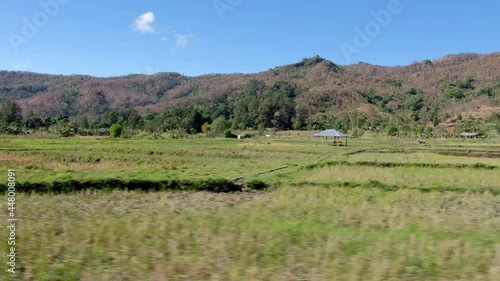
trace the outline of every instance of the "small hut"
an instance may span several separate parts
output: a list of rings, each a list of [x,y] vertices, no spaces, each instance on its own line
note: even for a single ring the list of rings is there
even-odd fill
[[[336,146],[344,146],[343,142],[341,138],[345,138],[345,146],[349,145],[347,144],[348,135],[335,129],[329,129],[313,135],[315,136],[313,137],[324,137],[327,143],[328,143],[328,137],[333,138],[333,145]]]
[[[464,132],[458,135],[461,137],[464,137],[465,139],[472,138],[477,138],[481,136],[481,133],[472,133]]]

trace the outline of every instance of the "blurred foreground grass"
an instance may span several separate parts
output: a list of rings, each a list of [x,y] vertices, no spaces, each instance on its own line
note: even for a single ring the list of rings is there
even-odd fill
[[[19,254],[22,271],[21,280],[472,280],[500,280],[500,199],[490,194],[423,193],[412,189],[393,192],[355,188],[299,186],[279,188],[266,192],[224,194],[163,192],[157,193],[143,193],[120,191],[108,193],[86,193],[62,195],[19,195]],[[6,238],[3,230],[1,240]]]

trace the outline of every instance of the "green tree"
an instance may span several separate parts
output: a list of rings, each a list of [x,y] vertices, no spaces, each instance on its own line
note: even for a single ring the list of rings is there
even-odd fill
[[[67,121],[68,122],[62,122],[57,124],[56,130],[61,137],[69,137],[73,136],[78,133],[78,126],[76,123]]]
[[[226,129],[228,124],[224,117],[225,116],[220,116],[212,122],[211,126],[211,130],[214,135],[218,135],[219,136],[223,134]]]
[[[366,121],[366,116],[362,113],[356,110],[355,110],[348,113],[347,116],[351,129],[353,130],[357,128],[362,128],[364,125]]]
[[[489,97],[491,97],[495,94],[493,94],[493,89],[490,87],[483,87],[479,89],[478,94],[479,95],[485,95]]]
[[[211,125],[207,122],[203,124],[202,127],[202,132],[207,135],[211,132]]]
[[[258,109],[258,117],[257,119],[258,123],[263,123],[267,126],[272,126],[281,129],[288,129],[292,128],[292,119],[296,114],[295,110],[296,108],[296,104],[294,99],[297,93],[296,86],[288,82],[282,81],[277,81],[265,93],[264,97],[260,102]]]
[[[74,87],[70,87],[66,89],[64,93],[61,97],[61,102],[60,107],[62,111],[65,115],[71,115],[71,116],[76,114],[76,112],[73,107],[74,104],[77,99],[80,95],[80,93],[78,89]]]
[[[400,90],[401,89],[403,85],[403,81],[402,80],[398,80],[390,78],[386,78],[385,81],[388,84],[392,86],[396,89],[398,94],[399,94]]]
[[[27,128],[32,129],[37,129],[43,126],[43,120],[40,118],[34,115],[33,112],[30,112],[30,113],[27,117],[24,122],[24,126]]]
[[[449,99],[461,99],[465,97],[465,96],[462,89],[458,87],[454,86],[450,86],[444,90],[444,96]]]
[[[411,95],[416,95],[420,92],[422,91],[414,88],[411,88],[407,90],[406,93],[406,94]]]
[[[474,89],[473,82],[476,80],[471,76],[469,75],[463,80],[456,83],[459,88],[464,89]]]
[[[232,133],[231,129],[225,129],[223,133],[225,138],[237,138],[237,136],[236,135]]]
[[[76,118],[75,117],[75,122],[78,126],[80,128],[84,129],[88,129],[90,126],[90,124],[87,117],[85,116],[80,116]]]
[[[259,123],[257,126],[257,130],[258,130],[260,135],[263,135],[266,129],[264,124],[263,123]]]
[[[58,122],[53,118],[47,117],[42,120],[43,124],[43,127],[48,128],[51,126],[56,124]]]
[[[433,114],[432,120],[433,126],[438,126],[440,122],[438,116],[438,114],[439,113],[435,112]]]
[[[5,125],[9,125],[13,123],[17,125],[20,125],[22,121],[22,111],[18,104],[16,102],[12,101],[7,101],[0,109],[0,123],[2,123]]]
[[[309,112],[308,108],[304,105],[297,105],[295,108],[295,117],[293,117],[291,121],[293,122],[293,129],[296,130],[302,130],[306,128],[307,122],[308,121],[306,121],[309,116]]]
[[[122,132],[122,126],[120,124],[116,123],[114,123],[110,128],[110,137],[115,138],[119,138],[121,136]]]
[[[128,117],[128,123],[131,128],[134,129],[140,126],[142,119],[141,121],[141,117],[137,111],[138,110],[132,109],[129,114]]]
[[[388,124],[386,128],[387,134],[389,136],[396,136],[398,135],[400,130],[400,126],[399,124],[395,122],[392,122]]]
[[[364,129],[357,127],[352,130],[352,137],[354,138],[358,138],[364,135],[365,132]]]

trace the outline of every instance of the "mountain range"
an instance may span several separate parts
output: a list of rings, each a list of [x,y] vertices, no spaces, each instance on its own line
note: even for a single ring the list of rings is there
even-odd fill
[[[308,109],[308,115],[321,114],[340,114],[356,109],[370,116],[393,115],[410,116],[413,111],[420,111],[420,118],[427,119],[438,109],[441,116],[450,118],[459,114],[473,118],[484,118],[495,112],[500,112],[500,52],[486,55],[474,54],[449,55],[439,59],[415,62],[409,65],[390,67],[361,63],[343,66],[317,56],[293,64],[280,66],[256,74],[211,74],[193,77],[184,76],[178,73],[159,73],[152,75],[137,74],[117,77],[101,78],[83,75],[53,75],[28,72],[0,71],[0,104],[9,101],[16,101],[22,109],[24,115],[32,113],[38,116],[51,117],[59,115],[96,117],[110,110],[135,109],[140,113],[149,112],[160,112],[187,104],[201,107],[205,104],[222,102],[243,91],[251,81],[259,81],[267,86],[283,80],[291,83],[299,89],[294,102]]]

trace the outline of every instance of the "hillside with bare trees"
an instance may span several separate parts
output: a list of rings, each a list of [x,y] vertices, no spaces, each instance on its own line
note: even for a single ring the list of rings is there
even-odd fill
[[[486,119],[500,112],[500,53],[486,55],[470,54],[451,55],[435,60],[416,62],[408,66],[386,67],[362,63],[346,66],[341,66],[317,56],[294,64],[277,67],[264,72],[253,74],[213,74],[194,77],[189,77],[176,73],[161,73],[153,75],[133,75],[105,78],[77,75],[68,76],[40,74],[27,72],[0,71],[0,103],[17,102],[24,116],[31,115],[42,117],[67,116],[71,119],[84,117],[90,121],[97,120],[113,111],[133,110],[142,116],[161,113],[188,106],[201,112],[212,120],[222,116],[236,127],[273,126],[288,129],[317,128],[313,124],[325,124],[355,111],[371,124],[382,118],[398,117],[404,123],[442,122],[455,118]]]

